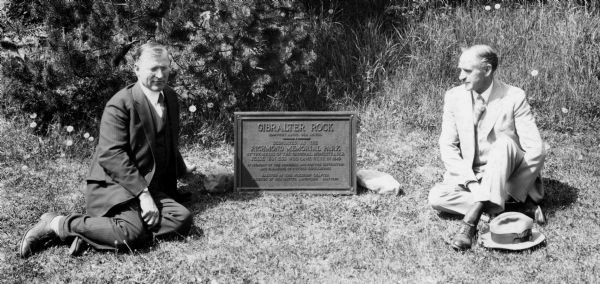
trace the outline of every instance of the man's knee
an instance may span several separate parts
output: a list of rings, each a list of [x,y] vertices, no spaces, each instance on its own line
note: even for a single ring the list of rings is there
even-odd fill
[[[189,231],[193,223],[193,215],[188,209],[183,206],[179,206],[175,211],[171,212],[170,213],[172,217],[176,220],[173,230],[178,233],[181,234],[187,234]]]
[[[497,149],[503,149],[501,150],[508,149],[515,149],[519,148],[519,146],[515,140],[508,136],[504,134],[498,134],[494,143],[493,144],[492,148]]]
[[[145,243],[150,239],[151,233],[144,227],[143,220],[138,220],[133,221],[131,220],[115,219],[116,225],[114,228],[116,234],[119,238],[115,242],[116,247],[123,248],[137,248],[141,246]]]
[[[492,145],[491,149],[488,156],[488,164],[503,163],[509,159],[520,159],[521,153],[520,147],[515,140],[504,134],[501,134],[496,137],[496,141]]]
[[[436,184],[429,192],[428,199],[428,203],[433,209],[437,210],[441,210],[443,207],[444,203],[445,203],[443,198],[441,197],[445,194],[443,192],[443,188],[440,184]]]
[[[193,215],[188,209],[184,207],[184,212],[182,215],[182,221],[180,227],[178,231],[183,231],[180,233],[184,233],[187,234],[189,231],[193,223]]]

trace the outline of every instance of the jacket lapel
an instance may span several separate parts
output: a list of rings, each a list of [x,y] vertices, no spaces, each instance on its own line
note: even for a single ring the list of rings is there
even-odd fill
[[[479,130],[481,133],[479,134],[487,135],[492,129],[495,124],[502,109],[501,107],[503,94],[502,89],[502,82],[495,80],[487,105],[486,110],[483,115],[481,119],[481,124]]]
[[[175,130],[178,117],[177,106],[178,102],[176,98],[176,94],[175,93],[171,91],[171,89],[166,88],[162,90],[167,104],[167,114],[169,122],[169,126],[171,127],[171,130]]]
[[[134,107],[140,117],[146,136],[150,143],[151,149],[154,150],[155,140],[155,132],[153,127],[151,110],[150,110],[144,94],[138,82],[134,86],[132,89],[132,93],[134,101]]]
[[[169,127],[171,134],[171,139],[173,143],[172,145],[175,146],[176,138],[178,130],[177,128],[178,116],[179,116],[178,111],[178,102],[175,93],[168,87],[163,89],[163,93],[167,106],[167,112]]]
[[[462,110],[457,112],[457,123],[461,125],[456,127],[459,129],[459,136],[465,138],[460,140],[461,144],[461,151],[463,154],[463,159],[472,163],[474,157],[474,153],[475,137],[473,116],[472,103],[472,97],[471,92],[464,90],[459,99],[458,106]]]
[[[168,129],[168,133],[170,133],[171,144],[172,146],[170,155],[174,160],[174,164],[177,165],[178,154],[178,150],[179,120],[179,108],[178,104],[177,95],[171,88],[167,87],[162,90],[167,104]],[[178,166],[174,166],[175,176],[179,176],[178,170]]]

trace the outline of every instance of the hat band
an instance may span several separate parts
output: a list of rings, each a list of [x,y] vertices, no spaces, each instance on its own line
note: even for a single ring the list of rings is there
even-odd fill
[[[532,231],[531,229],[527,229],[521,233],[517,233],[497,234],[491,231],[491,239],[495,242],[501,244],[512,244],[526,242],[531,240],[532,236]]]

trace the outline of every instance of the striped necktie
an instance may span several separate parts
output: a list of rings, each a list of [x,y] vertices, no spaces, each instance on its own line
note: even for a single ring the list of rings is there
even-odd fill
[[[482,116],[486,109],[485,101],[481,95],[482,94],[478,94],[476,99],[475,100],[474,105],[473,116],[474,126],[478,127],[477,126]]]

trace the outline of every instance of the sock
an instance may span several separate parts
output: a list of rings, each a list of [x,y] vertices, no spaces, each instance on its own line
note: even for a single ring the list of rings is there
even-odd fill
[[[59,235],[59,227],[64,216],[60,215],[53,218],[50,223],[50,227],[54,232],[58,237]]]

